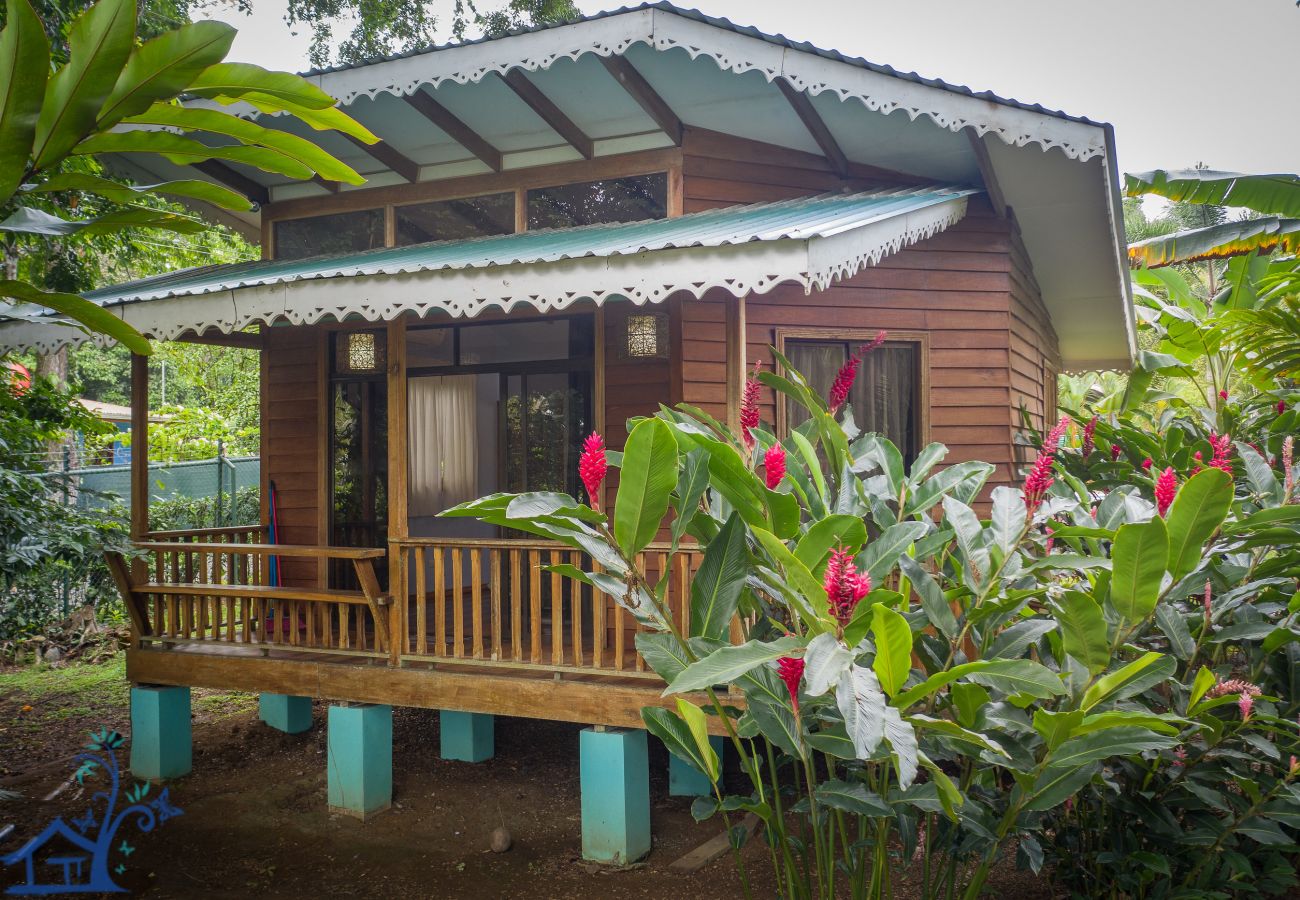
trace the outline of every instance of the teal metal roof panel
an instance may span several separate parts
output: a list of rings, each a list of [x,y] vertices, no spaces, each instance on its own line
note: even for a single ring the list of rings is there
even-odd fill
[[[724,208],[659,220],[534,231],[468,240],[436,242],[356,253],[289,260],[266,260],[193,268],[88,292],[85,296],[101,306],[203,294],[296,281],[542,263],[586,257],[610,257],[665,250],[828,237],[974,194],[975,189],[947,186],[932,186],[813,197]]]

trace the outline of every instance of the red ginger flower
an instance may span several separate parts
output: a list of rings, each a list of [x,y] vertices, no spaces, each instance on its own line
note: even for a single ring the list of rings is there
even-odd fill
[[[1054,480],[1051,475],[1055,454],[1070,422],[1068,416],[1062,416],[1055,427],[1049,432],[1024,483],[1023,494],[1026,507],[1031,514],[1036,511]]]
[[[794,711],[797,716],[799,709],[798,692],[805,668],[805,662],[803,658],[793,657],[783,657],[777,660],[777,667],[778,675],[786,685],[792,701]]]
[[[1083,429],[1082,448],[1082,453],[1085,457],[1091,454],[1095,446],[1095,432],[1099,418],[1098,416],[1093,416]]]
[[[759,411],[760,383],[757,379],[757,375],[761,366],[761,361],[756,361],[754,367],[752,376],[746,380],[744,388],[740,416],[741,431],[742,441],[747,450],[752,449],[755,442],[751,431],[758,426],[760,421]]]
[[[783,478],[786,471],[786,454],[782,445],[774,444],[765,451],[763,461],[766,487],[771,490],[776,488]]]
[[[1189,473],[1189,477],[1195,476],[1197,474],[1202,470],[1202,466],[1199,464],[1204,460],[1200,451],[1196,451],[1193,455],[1195,462]]]
[[[1217,435],[1211,434],[1209,441],[1213,451],[1212,459],[1209,463],[1210,467],[1219,469],[1231,477],[1234,474],[1230,458],[1231,450],[1231,439],[1229,434]]]
[[[858,351],[857,356],[864,357],[871,352],[883,345],[887,337],[887,331],[881,329],[870,342],[861,346]]]
[[[832,551],[825,571],[823,585],[828,597],[830,612],[843,626],[848,624],[857,605],[871,590],[871,581],[868,575],[858,574],[851,554],[842,548],[838,548]]]
[[[1117,461],[1121,455],[1122,449],[1118,443],[1110,446],[1110,454],[1112,461]]]
[[[1220,399],[1225,400],[1229,399],[1229,394],[1226,389],[1222,389],[1218,392]]]
[[[1141,466],[1144,471],[1149,471],[1153,465],[1153,461],[1151,457],[1147,457],[1142,461]]]
[[[1250,719],[1253,707],[1253,696],[1248,693],[1243,693],[1239,695],[1237,703],[1241,714],[1242,721],[1245,722]]]
[[[579,474],[588,495],[590,506],[594,509],[600,509],[599,489],[607,473],[607,463],[603,438],[597,433],[592,432],[584,441],[578,465]]]
[[[1167,467],[1157,478],[1154,491],[1159,516],[1164,517],[1175,498],[1178,488],[1177,477],[1172,467]]]
[[[1284,414],[1286,410],[1286,400],[1280,400],[1277,405],[1277,414],[1280,415]]]
[[[855,355],[848,359],[838,372],[829,391],[828,402],[829,408],[832,415],[836,414],[847,399],[853,386],[861,360],[859,356]]]

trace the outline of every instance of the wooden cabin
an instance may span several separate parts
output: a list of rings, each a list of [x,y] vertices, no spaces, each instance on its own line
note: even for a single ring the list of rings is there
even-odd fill
[[[92,297],[151,337],[253,348],[261,352],[263,520],[240,528],[167,533],[149,531],[145,452],[135,452],[134,529],[146,562],[114,562],[136,629],[127,668],[133,684],[235,689],[275,696],[533,717],[633,728],[663,688],[636,653],[630,615],[540,567],[570,552],[437,512],[455,503],[499,490],[577,490],[576,448],[591,430],[619,448],[628,418],[686,402],[734,425],[745,373],[777,346],[824,389],[849,352],[884,328],[888,343],[868,357],[850,400],[857,424],[886,434],[909,455],[933,440],[950,446],[949,462],[978,459],[997,464],[996,483],[1016,483],[1025,456],[1022,409],[1036,428],[1052,415],[1059,372],[1128,366],[1135,347],[1112,130],[1104,124],[913,75],[658,3],[560,25],[313,73],[314,80],[383,140],[371,147],[269,116],[260,122],[309,137],[368,177],[364,187],[288,180],[221,162],[202,163],[198,174],[244,193],[258,204],[252,214],[206,213],[262,243],[262,261],[184,271],[95,292]],[[48,351],[82,336],[52,324],[13,321],[0,326],[0,343]],[[127,154],[115,164],[146,182],[196,176],[194,170]],[[135,358],[133,398],[139,444],[148,403],[146,359]],[[764,420],[783,433],[800,415],[765,396]],[[685,605],[692,560],[671,573],[673,602]]]

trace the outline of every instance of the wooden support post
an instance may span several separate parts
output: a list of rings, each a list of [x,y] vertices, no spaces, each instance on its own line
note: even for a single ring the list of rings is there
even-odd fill
[[[390,665],[399,666],[409,628],[407,607],[409,596],[402,547],[393,543],[409,537],[407,478],[408,474],[408,411],[406,365],[406,319],[398,318],[387,324],[387,422],[388,482],[389,592],[393,606],[390,633]],[[416,600],[422,604],[425,598],[421,597]]]
[[[742,401],[747,368],[746,326],[746,311],[745,298],[726,296],[725,334],[726,338],[727,406],[726,422],[733,434],[740,435],[739,415]]]
[[[149,530],[148,487],[148,422],[149,382],[148,357],[132,353],[131,360],[131,512],[130,535],[133,541],[144,540]]]

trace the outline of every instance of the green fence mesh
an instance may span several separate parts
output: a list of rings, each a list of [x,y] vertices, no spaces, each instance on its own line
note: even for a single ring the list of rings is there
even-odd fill
[[[242,490],[258,487],[260,482],[260,459],[256,457],[222,457],[203,460],[166,463],[151,463],[149,467],[149,495],[151,505],[171,500],[216,498],[220,500],[216,508],[218,512],[214,525],[243,524],[229,521],[230,499]],[[101,508],[120,503],[130,509],[130,465],[117,465],[70,470],[72,491],[76,497],[77,505],[82,508]]]

